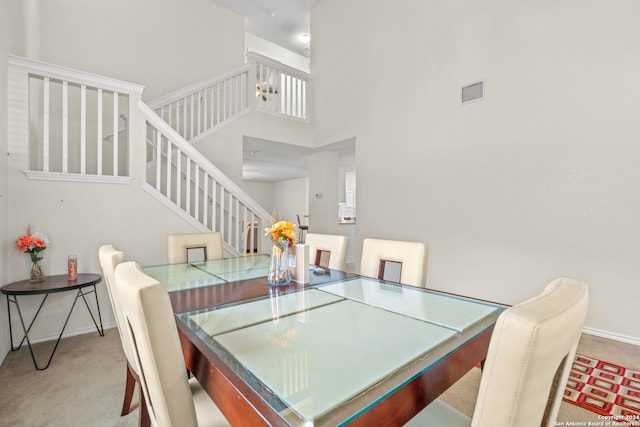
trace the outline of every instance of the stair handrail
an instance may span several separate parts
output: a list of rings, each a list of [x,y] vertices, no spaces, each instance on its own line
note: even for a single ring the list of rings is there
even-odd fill
[[[247,63],[235,68],[230,71],[207,78],[175,91],[169,93],[146,103],[151,109],[156,110],[160,108],[206,88],[214,84],[218,83],[249,70],[254,67],[256,62],[260,62],[275,67],[296,77],[308,80],[313,79],[312,75],[296,68],[287,65],[274,59],[252,51],[246,53]]]
[[[204,172],[215,179],[217,183],[251,211],[263,226],[271,223],[271,215],[262,207],[249,195],[226,175],[220,170],[216,166],[191,144],[184,139],[180,134],[167,123],[153,110],[146,104],[140,100],[138,107],[147,122],[160,132],[174,146],[197,165]],[[234,251],[240,254],[238,250],[225,242],[225,245],[230,252]],[[257,243],[264,241],[264,235],[258,231]],[[145,182],[148,191],[154,188]],[[265,247],[262,243],[258,247]]]
[[[243,66],[223,74],[206,79],[168,94],[150,103],[150,107],[185,139],[193,143],[250,111],[248,104],[248,83],[249,67]]]
[[[209,161],[204,155],[185,140],[172,128],[163,120],[146,104],[140,100],[139,107],[146,117],[146,119],[170,139],[173,144],[177,146],[193,160],[200,165],[200,167],[209,173],[233,193],[242,196],[242,201],[254,211],[270,221],[271,215],[263,208],[259,205],[242,189],[236,184],[232,180]]]
[[[14,65],[40,73],[49,77],[58,79],[62,81],[71,81],[91,85],[112,91],[141,94],[145,89],[143,85],[138,84],[103,76],[96,74],[77,70],[70,68],[52,64],[38,60],[12,55],[8,55],[7,60],[10,65]]]
[[[156,110],[160,108],[171,104],[189,95],[196,93],[213,85],[228,79],[236,75],[242,74],[250,69],[250,64],[244,64],[243,66],[237,67],[230,71],[207,78],[180,89],[169,93],[146,103],[152,110]]]

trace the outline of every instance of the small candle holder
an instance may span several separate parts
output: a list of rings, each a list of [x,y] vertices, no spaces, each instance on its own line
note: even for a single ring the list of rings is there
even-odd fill
[[[69,255],[68,258],[68,279],[69,281],[73,281],[77,280],[77,255]]]

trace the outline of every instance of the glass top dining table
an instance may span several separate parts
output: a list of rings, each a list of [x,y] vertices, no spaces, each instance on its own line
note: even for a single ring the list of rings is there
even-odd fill
[[[402,425],[466,372],[485,358],[492,329],[503,306],[439,292],[311,266],[311,283],[274,287],[266,284],[269,256],[250,256],[203,262],[198,265],[179,264],[145,267],[145,271],[167,287],[172,302],[188,368],[203,385],[231,423],[254,419],[251,424],[300,426],[341,425]]]

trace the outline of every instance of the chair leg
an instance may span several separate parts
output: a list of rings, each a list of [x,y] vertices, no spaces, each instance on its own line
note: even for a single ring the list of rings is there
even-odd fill
[[[144,396],[141,384],[139,382],[139,388],[138,386],[140,398],[139,421],[139,427],[151,427],[150,417]]]
[[[127,369],[126,380],[125,391],[121,415],[122,416],[129,414],[131,411],[131,404],[134,391],[137,380],[137,376],[132,369],[129,363],[127,363]]]

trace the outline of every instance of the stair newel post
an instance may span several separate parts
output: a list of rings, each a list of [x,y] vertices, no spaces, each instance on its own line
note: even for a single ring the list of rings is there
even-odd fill
[[[147,166],[147,148],[146,121],[139,108],[142,92],[138,93],[130,93],[128,99],[129,99],[128,112],[129,116],[128,121],[129,139],[129,143],[128,147],[130,152],[128,170],[130,176],[134,177],[134,180],[139,182],[139,184],[146,182]]]
[[[247,95],[247,104],[250,110],[255,111],[258,106],[259,82],[259,74],[258,63],[253,55],[247,54],[247,59],[250,66],[248,74],[247,88],[248,86]]]

